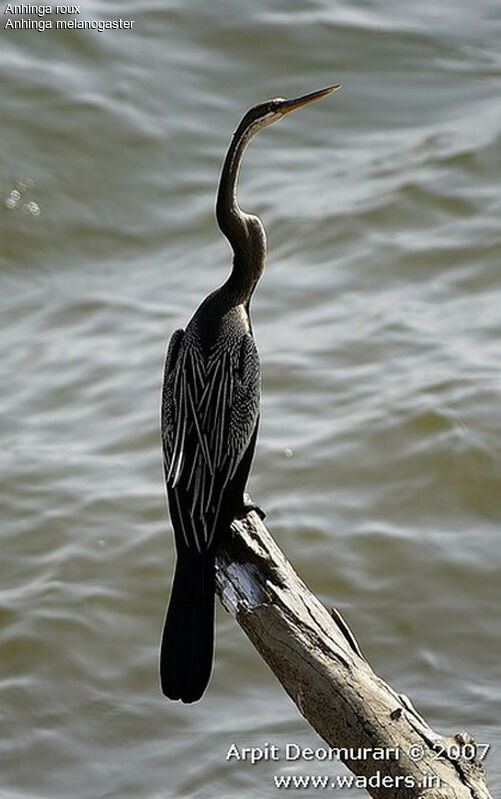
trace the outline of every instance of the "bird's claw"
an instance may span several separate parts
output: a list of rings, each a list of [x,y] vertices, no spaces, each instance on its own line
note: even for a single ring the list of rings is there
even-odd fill
[[[256,512],[260,519],[263,520],[266,518],[266,512],[251,500],[251,499],[248,495],[244,495],[244,499],[241,506],[235,515],[235,519],[240,520],[246,517],[248,513],[252,511]]]

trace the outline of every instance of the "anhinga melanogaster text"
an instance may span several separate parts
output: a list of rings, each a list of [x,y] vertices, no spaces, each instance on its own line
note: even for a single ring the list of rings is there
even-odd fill
[[[250,300],[264,267],[266,251],[265,231],[259,217],[242,212],[236,198],[236,183],[244,150],[254,135],[289,112],[324,96],[339,87],[335,86],[290,100],[276,99],[257,105],[245,114],[233,137],[225,159],[220,179],[216,207],[217,223],[234,251],[232,271],[225,283],[202,302],[185,329],[175,331],[169,344],[165,367],[162,403],[162,434],[165,474],[170,512],[177,552],[177,561],[161,646],[160,673],[162,690],[167,697],[193,703],[201,697],[209,681],[213,656],[215,567],[215,552],[222,537],[227,533],[234,518],[244,512],[244,491],[255,447],[259,419],[260,385],[259,357],[253,338],[249,310]]]

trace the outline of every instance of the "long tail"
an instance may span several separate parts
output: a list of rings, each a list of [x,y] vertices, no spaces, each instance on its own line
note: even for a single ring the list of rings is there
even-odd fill
[[[200,699],[205,690],[209,680],[212,667],[214,640],[214,612],[215,568],[213,555],[191,557],[179,556],[176,566],[170,601],[165,622],[160,653],[160,676],[162,691],[168,698],[190,703]]]

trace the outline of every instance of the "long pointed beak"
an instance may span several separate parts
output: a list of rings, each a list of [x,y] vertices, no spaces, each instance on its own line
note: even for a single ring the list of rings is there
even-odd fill
[[[339,84],[317,91],[313,92],[291,100],[284,101],[281,111],[284,114],[322,98],[327,95],[342,88],[343,87]]]

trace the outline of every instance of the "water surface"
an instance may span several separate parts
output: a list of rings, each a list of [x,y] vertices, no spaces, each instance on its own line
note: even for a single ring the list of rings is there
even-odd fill
[[[345,89],[264,132],[248,151],[242,176],[241,203],[265,220],[270,250],[267,270],[255,295],[252,314],[263,367],[263,418],[250,490],[267,512],[272,533],[316,595],[344,613],[375,670],[412,700],[436,730],[448,735],[464,728],[492,748],[486,762],[493,796],[501,786],[499,656],[501,470],[500,419],[501,248],[499,183],[501,56],[501,10],[492,0],[407,6],[394,2],[220,2],[211,5],[177,0],[117,3],[94,1],[82,6],[81,19],[133,18],[133,31],[1,31],[0,74],[1,99],[0,200],[2,336],[0,342],[3,507],[0,607],[1,714],[0,793],[9,799],[276,796],[271,776],[285,772],[285,763],[240,764],[224,760],[230,744],[322,745],[232,620],[218,607],[217,661],[209,691],[201,703],[187,707],[164,701],[157,685],[157,650],[174,557],[162,483],[158,427],[160,379],[166,339],[227,274],[230,251],[214,225],[213,204],[219,169],[231,132],[247,107],[271,96],[291,96],[341,81]],[[301,763],[296,773],[342,773],[342,766]]]

